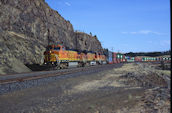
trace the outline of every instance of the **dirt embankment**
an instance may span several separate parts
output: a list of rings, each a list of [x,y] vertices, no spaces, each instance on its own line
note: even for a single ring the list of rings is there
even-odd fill
[[[0,108],[2,108],[2,111],[30,112],[42,112],[47,113],[51,112],[76,113],[129,113],[150,113],[154,112],[159,113],[170,113],[170,99],[171,101],[170,92],[170,71],[158,70],[154,68],[151,64],[144,63],[140,64],[130,63],[129,64],[125,64],[120,68],[115,68],[111,70],[107,70],[102,72],[90,74],[83,74],[75,77],[71,77],[63,79],[57,80],[57,82],[54,82],[45,86],[41,86],[12,93],[0,96],[0,102],[1,100]]]

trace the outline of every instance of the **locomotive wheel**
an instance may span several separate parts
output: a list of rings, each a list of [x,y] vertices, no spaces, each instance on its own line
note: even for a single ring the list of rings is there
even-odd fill
[[[54,67],[54,70],[59,70],[60,68],[61,67],[58,66]]]
[[[61,63],[59,67],[61,68],[59,69],[67,69],[68,68],[68,64],[66,63]]]
[[[82,63],[82,67],[85,67],[85,63]]]
[[[80,62],[77,67],[84,67],[84,64],[81,62]]]
[[[90,63],[87,62],[85,66],[87,67],[91,65],[88,65],[91,63],[89,62]]]
[[[63,69],[63,64],[60,64],[59,67],[61,69]]]
[[[68,63],[65,63],[65,69],[69,68],[68,67]]]

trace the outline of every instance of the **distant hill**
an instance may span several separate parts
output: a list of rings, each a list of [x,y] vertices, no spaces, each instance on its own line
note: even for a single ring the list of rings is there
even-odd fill
[[[159,52],[139,52],[133,53],[135,52],[131,52],[124,54],[127,56],[133,57],[138,56],[147,56],[154,57],[167,55],[171,55],[171,50],[167,51]]]

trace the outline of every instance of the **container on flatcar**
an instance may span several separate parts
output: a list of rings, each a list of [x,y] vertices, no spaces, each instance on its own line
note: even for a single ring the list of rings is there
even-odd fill
[[[122,54],[121,53],[117,53],[117,58],[116,56],[117,63],[119,63],[123,60],[121,60],[122,58]]]
[[[156,61],[156,57],[154,57],[153,60]]]
[[[134,59],[136,58],[132,57],[126,57],[126,61],[129,62],[134,62]]]
[[[134,62],[135,60],[135,58],[133,57],[129,57],[131,58],[127,59],[127,62]]]
[[[144,63],[146,61],[146,57],[143,57],[142,60]]]
[[[122,54],[118,53],[117,54],[117,59],[122,59]]]
[[[168,59],[165,57],[163,57],[163,61],[166,61]]]
[[[125,56],[125,59],[130,59],[130,57],[129,56]]]
[[[118,63],[117,60],[117,53],[113,52],[113,58],[112,56],[113,60],[113,63]]]
[[[135,57],[134,61],[135,60],[137,62],[141,62],[142,61],[142,57]]]
[[[108,52],[108,63],[111,64],[113,63],[113,52],[109,51]]]
[[[158,60],[159,62],[159,58],[158,57],[155,58],[157,62]]]
[[[169,61],[171,61],[171,57],[169,57]]]
[[[122,62],[126,62],[125,55],[123,55]]]

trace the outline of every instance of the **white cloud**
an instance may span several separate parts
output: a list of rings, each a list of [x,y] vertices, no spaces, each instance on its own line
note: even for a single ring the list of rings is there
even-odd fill
[[[146,30],[142,30],[137,33],[139,34],[149,34],[154,32],[147,30]]]
[[[72,5],[68,2],[65,2],[65,5],[70,6]]]
[[[130,34],[137,34],[137,32],[130,32]]]
[[[165,33],[161,33],[148,30],[139,30],[141,31],[133,32],[120,32],[123,34],[141,34],[146,35],[150,34],[159,35],[165,35]]]

